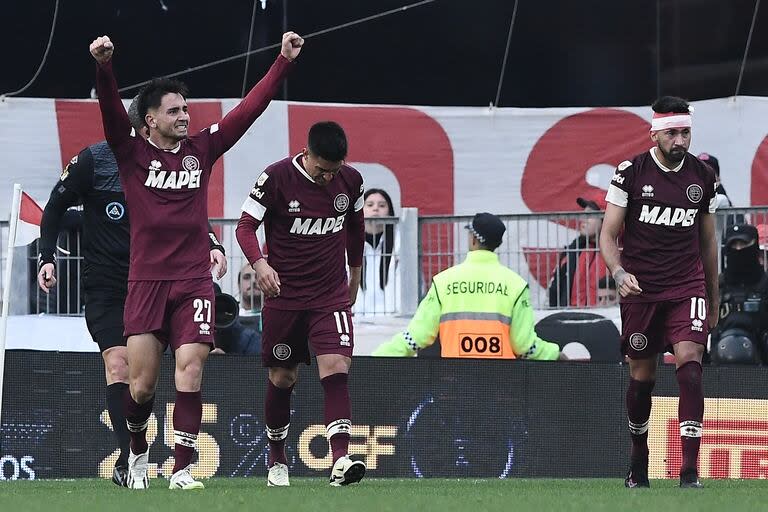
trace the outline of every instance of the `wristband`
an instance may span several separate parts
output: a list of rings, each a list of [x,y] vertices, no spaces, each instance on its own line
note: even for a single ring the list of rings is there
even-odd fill
[[[42,249],[38,256],[38,272],[42,266],[46,264],[51,264],[56,265],[56,261],[55,250],[51,249]]]
[[[216,236],[214,232],[210,231],[212,232],[207,233],[209,234],[210,244],[210,250],[220,250],[225,257],[226,253],[224,248],[219,241]]]

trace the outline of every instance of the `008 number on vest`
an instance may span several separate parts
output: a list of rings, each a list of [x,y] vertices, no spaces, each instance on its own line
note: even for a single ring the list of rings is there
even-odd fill
[[[499,357],[501,350],[501,336],[496,334],[459,334],[459,355],[465,357]]]

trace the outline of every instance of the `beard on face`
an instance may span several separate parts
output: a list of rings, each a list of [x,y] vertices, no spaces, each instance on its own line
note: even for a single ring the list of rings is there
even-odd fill
[[[678,163],[682,161],[687,151],[683,148],[679,147],[673,147],[668,153],[663,149],[659,143],[658,148],[664,156],[667,161],[675,163]]]

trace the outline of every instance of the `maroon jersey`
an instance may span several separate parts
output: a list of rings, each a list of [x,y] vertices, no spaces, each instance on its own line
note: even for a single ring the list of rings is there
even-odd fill
[[[266,304],[276,309],[295,310],[336,311],[349,307],[349,293],[347,270],[347,252],[350,266],[361,266],[364,236],[363,202],[363,180],[359,172],[344,164],[333,180],[325,186],[318,186],[301,165],[301,154],[272,164],[258,178],[254,187],[242,207],[243,212],[264,223],[269,264],[278,274],[281,285],[280,296],[266,299]],[[259,258],[244,247],[248,259],[252,263]]]
[[[674,169],[667,169],[656,159],[655,152],[651,150],[619,165],[613,177],[606,197],[607,201],[626,209],[621,258],[622,267],[628,272],[635,275],[642,290],[642,294],[622,298],[621,302],[652,302],[706,295],[703,267],[700,255],[699,234],[701,215],[715,212],[715,178],[713,170],[691,154],[686,154],[683,161]]]
[[[138,134],[132,127],[119,96],[110,61],[104,65],[97,65],[97,88],[106,138],[115,155],[128,209],[131,213],[129,281],[150,280],[177,280],[210,276],[207,200],[208,185],[214,162],[238,140],[265,109],[291,65],[285,57],[279,56],[268,73],[249,93],[243,101],[217,124],[183,140],[172,150],[162,150]]]

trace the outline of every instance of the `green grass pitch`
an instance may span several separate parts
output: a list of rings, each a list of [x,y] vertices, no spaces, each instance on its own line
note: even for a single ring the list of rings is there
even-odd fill
[[[71,511],[206,512],[238,510],[299,512],[306,511],[347,511],[438,512],[469,511],[539,512],[556,511],[664,512],[747,511],[768,510],[768,482],[756,480],[746,481],[728,480],[706,481],[704,490],[678,489],[676,480],[653,481],[651,490],[627,490],[620,479],[591,479],[569,480],[537,479],[482,480],[416,479],[366,479],[362,483],[342,488],[330,488],[324,479],[292,479],[291,488],[267,488],[263,478],[220,478],[205,481],[207,488],[201,491],[169,491],[166,480],[152,480],[148,491],[132,491],[118,488],[106,480],[89,479],[60,481],[0,481],[0,509],[4,512],[66,512]]]

